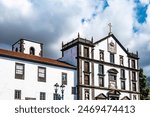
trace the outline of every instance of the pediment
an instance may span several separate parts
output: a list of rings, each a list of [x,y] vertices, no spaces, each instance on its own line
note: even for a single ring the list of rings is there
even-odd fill
[[[124,96],[121,100],[131,100],[128,96]]]
[[[96,100],[101,99],[107,99],[107,95],[106,97],[103,93],[101,93],[95,97]]]

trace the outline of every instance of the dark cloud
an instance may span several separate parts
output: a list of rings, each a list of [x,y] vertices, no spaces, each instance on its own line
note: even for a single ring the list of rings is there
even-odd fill
[[[7,8],[7,7],[0,3],[0,10],[1,16],[4,20],[0,22],[0,43],[2,43],[6,45],[11,45],[21,38],[24,38],[40,42],[44,44],[45,56],[52,57],[58,57],[60,51],[56,52],[50,47],[55,44],[56,44],[57,40],[59,40],[64,34],[73,32],[74,29],[70,23],[70,19],[80,11],[78,10],[74,11],[75,7],[73,6],[65,6],[63,3],[59,2],[54,2],[46,0],[42,1],[32,0],[34,1],[30,2],[31,6],[31,14],[30,11],[27,15],[27,16],[22,14],[21,11],[18,11],[10,12],[11,10]]]

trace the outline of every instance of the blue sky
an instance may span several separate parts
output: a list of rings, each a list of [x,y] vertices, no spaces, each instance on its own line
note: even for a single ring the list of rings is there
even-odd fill
[[[11,49],[11,45],[19,39],[21,38],[25,38],[41,42],[44,44],[44,53],[46,57],[57,58],[61,57],[61,51],[60,53],[61,46],[61,42],[64,41],[64,43],[68,42],[77,37],[78,31],[80,34],[83,38],[91,39],[92,35],[94,38],[94,42],[108,35],[108,24],[111,23],[112,25],[112,32],[125,47],[134,52],[138,51],[140,58],[140,64],[142,68],[144,68],[145,73],[150,76],[150,14],[150,0],[37,0],[0,0],[0,48]]]

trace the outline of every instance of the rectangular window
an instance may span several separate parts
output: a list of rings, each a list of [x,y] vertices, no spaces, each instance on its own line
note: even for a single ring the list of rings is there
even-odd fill
[[[116,75],[112,74],[109,74],[109,88],[117,88],[117,86]]]
[[[112,81],[116,81],[116,75],[110,75],[110,80]]]
[[[89,71],[89,62],[84,62],[84,72],[89,73],[90,69]]]
[[[123,56],[120,55],[120,65],[124,65],[124,60]]]
[[[24,79],[24,64],[16,63],[15,68],[15,78],[18,79]]]
[[[132,72],[132,80],[135,81],[136,81],[136,72]]]
[[[104,51],[102,50],[100,50],[99,54],[100,52],[100,61],[104,61]]]
[[[85,97],[84,95],[85,99],[85,100],[89,100],[90,98],[90,96],[89,89],[85,89]]]
[[[67,85],[67,73],[62,73],[62,83],[63,85]]]
[[[137,99],[136,95],[133,95],[133,100],[137,100]]]
[[[42,67],[38,67],[38,81],[42,82],[46,82],[46,68]]]
[[[14,100],[15,99],[21,100],[21,90],[15,90],[14,96]]]
[[[88,47],[84,47],[84,57],[90,58],[89,57],[89,48]]]
[[[120,73],[121,78],[125,79],[125,71],[126,70],[122,69],[121,68]]]
[[[46,93],[44,92],[40,92],[40,100],[46,100]]]
[[[125,80],[122,80],[121,83],[121,89],[125,90]]]
[[[76,87],[72,87],[72,94],[76,95],[77,91],[76,93]]]
[[[130,67],[130,59],[128,59],[128,67]]]
[[[104,77],[99,77],[99,85],[100,87],[104,87]]]
[[[115,57],[113,53],[110,53],[110,63],[115,63]]]
[[[84,75],[84,84],[86,85],[90,85],[90,82],[89,75]]]
[[[135,68],[135,60],[132,60],[132,64],[131,62],[132,68]]]
[[[100,64],[99,65],[99,74],[102,75],[104,74],[104,66]]]
[[[133,91],[136,91],[136,83],[132,83]]]

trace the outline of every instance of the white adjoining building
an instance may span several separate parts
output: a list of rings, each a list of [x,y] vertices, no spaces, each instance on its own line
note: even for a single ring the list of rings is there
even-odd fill
[[[113,34],[109,33],[110,34],[97,42],[93,42],[93,39],[89,40],[81,38],[79,34],[77,38],[66,44],[62,44],[62,57],[57,60],[52,59],[43,57],[43,44],[31,41],[25,39],[21,39],[12,46],[12,51],[0,49],[0,75],[1,79],[0,86],[0,99],[19,99],[26,100],[24,99],[49,100],[59,99],[70,100],[132,100],[136,100],[140,99],[139,84],[139,59],[138,54],[131,53],[123,47],[123,46]],[[64,87],[63,96],[60,87],[54,87],[54,85],[57,86],[56,83]]]

